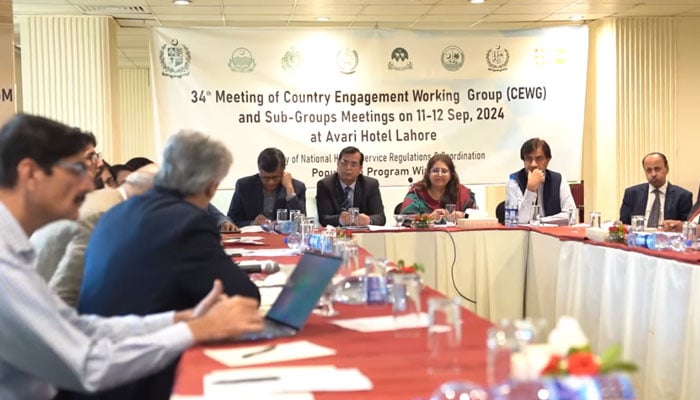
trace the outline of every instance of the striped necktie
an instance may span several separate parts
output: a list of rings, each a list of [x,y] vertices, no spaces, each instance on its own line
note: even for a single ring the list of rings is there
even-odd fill
[[[346,186],[343,191],[344,200],[343,201],[341,207],[344,211],[352,207],[352,197],[351,199],[352,194],[352,190],[350,186]]]
[[[654,228],[658,227],[660,216],[660,192],[657,188],[651,192],[655,194],[655,198],[652,205],[649,216],[648,223],[647,227],[654,227]]]

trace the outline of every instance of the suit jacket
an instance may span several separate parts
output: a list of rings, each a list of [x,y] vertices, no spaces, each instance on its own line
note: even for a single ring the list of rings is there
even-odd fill
[[[692,193],[681,187],[673,185],[669,182],[667,186],[667,192],[665,196],[664,215],[664,219],[671,219],[684,221],[688,218],[692,205]],[[648,182],[627,188],[624,193],[622,204],[620,210],[620,221],[626,224],[631,224],[631,215],[645,215],[648,198],[649,186]]]
[[[238,179],[235,186],[235,190],[228,211],[228,215],[238,227],[250,225],[257,216],[263,214],[264,192],[264,188],[261,180],[258,174]],[[275,209],[297,209],[306,215],[305,197],[306,188],[304,183],[295,179],[291,179],[296,196],[290,200],[286,200],[286,190],[280,185],[276,192],[276,196]]]
[[[700,187],[699,185],[698,193],[695,204],[694,204],[689,213],[688,220],[688,221],[692,221],[700,212]]]
[[[170,310],[179,310],[193,307],[210,291],[214,279],[220,278],[228,295],[241,295],[259,299],[258,289],[241,269],[224,252],[217,227],[207,212],[184,200],[180,194],[156,188],[140,196],[134,197],[114,207],[100,218],[88,244],[85,261],[85,270],[78,307],[78,312],[108,316],[131,314],[143,315]],[[75,396],[78,398],[168,400],[174,379],[175,362],[161,372],[127,385],[92,396]]]
[[[319,221],[322,226],[330,225],[339,226],[339,217],[342,210],[341,206],[344,199],[342,187],[337,172],[318,181],[316,198]],[[381,195],[379,188],[379,182],[375,179],[361,175],[357,177],[353,198],[353,206],[359,208],[360,212],[370,216],[370,223],[374,225],[384,225],[386,221]]]

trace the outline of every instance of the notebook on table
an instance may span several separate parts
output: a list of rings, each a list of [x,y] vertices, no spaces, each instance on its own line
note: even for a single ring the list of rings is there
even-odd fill
[[[251,332],[232,339],[234,341],[252,341],[294,336],[302,329],[318,302],[322,294],[338,270],[342,262],[342,258],[314,253],[304,253],[292,272],[279,295],[264,318],[265,329],[259,332]]]

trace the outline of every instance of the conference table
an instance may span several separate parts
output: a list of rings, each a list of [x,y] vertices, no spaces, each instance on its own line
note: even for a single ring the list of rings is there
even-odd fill
[[[335,307],[340,314],[331,318],[312,315],[302,331],[295,338],[279,339],[274,343],[304,340],[336,350],[337,355],[270,364],[264,366],[310,366],[333,365],[339,368],[357,368],[372,381],[373,386],[370,391],[350,392],[314,392],[314,399],[375,399],[379,400],[406,399],[429,399],[432,392],[444,382],[457,379],[468,380],[482,384],[486,382],[486,331],[491,326],[490,322],[463,308],[462,313],[463,341],[458,351],[460,363],[458,371],[442,372],[427,372],[431,362],[427,347],[427,329],[423,328],[365,333],[342,328],[330,322],[335,319],[339,319],[391,315],[391,305],[339,305]],[[228,368],[203,354],[205,349],[250,346],[250,344],[221,344],[194,347],[185,352],[179,364],[173,398],[187,398],[203,395],[203,377],[210,372]],[[280,235],[255,234],[263,237],[264,245],[257,248],[276,248],[284,246]],[[423,311],[428,297],[443,296],[426,285],[421,294]],[[294,264],[298,257],[281,257],[276,259],[279,263]],[[369,254],[361,248],[361,258]]]
[[[639,371],[632,376],[639,399],[695,399],[700,389],[700,329],[700,253],[690,251],[681,253],[634,248],[621,244],[585,240],[585,227],[496,227],[472,229],[450,227],[428,230],[392,230],[358,233],[354,235],[359,244],[376,256],[422,263],[426,266],[425,282],[446,295],[461,297],[465,306],[481,317],[494,321],[504,318],[546,318],[550,326],[562,315],[570,315],[577,319],[590,339],[593,350],[598,353],[615,344],[622,344],[623,358],[637,364]]]

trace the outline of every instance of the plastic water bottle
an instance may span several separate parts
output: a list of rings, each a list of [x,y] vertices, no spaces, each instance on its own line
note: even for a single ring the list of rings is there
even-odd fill
[[[509,175],[509,180],[506,187],[505,215],[505,226],[509,227],[513,227],[518,225],[518,203],[517,198],[513,195],[520,190],[516,180],[516,174],[514,173]]]

